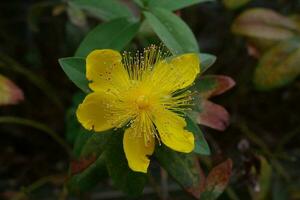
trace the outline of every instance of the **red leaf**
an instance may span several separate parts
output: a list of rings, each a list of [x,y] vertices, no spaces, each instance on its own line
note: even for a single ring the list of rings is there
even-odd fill
[[[229,124],[229,120],[230,116],[226,109],[223,107],[210,101],[206,100],[205,99],[202,103],[203,112],[197,114],[199,115],[196,117],[197,123],[201,124],[206,126],[220,131],[224,131],[228,126]]]
[[[253,38],[260,38],[266,40],[284,40],[294,36],[298,28],[296,23],[287,17],[280,14],[276,12],[271,9],[259,8],[253,8],[247,10],[237,17],[234,21],[232,25],[232,31],[237,34]]]
[[[216,187],[217,186],[224,189],[228,183],[232,172],[232,161],[231,159],[227,159],[227,160],[213,168],[207,177],[206,182],[206,189],[211,189]]]
[[[232,161],[231,159],[227,159],[226,161],[220,164],[213,168],[209,174],[206,179],[206,185],[205,192],[202,194],[201,199],[217,199],[218,196],[222,194],[223,190],[224,191],[228,184],[232,173]]]
[[[87,157],[82,158],[79,160],[75,160],[71,162],[71,174],[74,175],[79,173],[83,171],[96,161],[97,158],[95,154],[93,154]]]
[[[195,158],[194,168],[192,168],[198,172],[196,174],[200,175],[199,176],[198,180],[199,180],[198,184],[191,187],[189,187],[185,188],[186,192],[187,192],[197,199],[198,199],[201,194],[205,189],[206,177],[200,165],[199,160],[198,158]]]
[[[1,75],[0,76],[0,105],[13,105],[17,104],[24,99],[24,96],[22,90],[12,82],[12,81]]]
[[[224,93],[230,89],[235,86],[235,81],[231,78],[227,76],[221,75],[206,75],[208,76],[203,76],[199,78],[198,85],[197,87],[199,88],[201,96],[205,98],[208,98],[219,95]]]

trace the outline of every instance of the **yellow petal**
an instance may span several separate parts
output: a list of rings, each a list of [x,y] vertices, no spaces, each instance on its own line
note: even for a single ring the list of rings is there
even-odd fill
[[[160,110],[162,111],[156,113],[154,117],[154,122],[156,126],[160,136],[161,141],[167,146],[172,149],[176,151],[187,153],[191,152],[194,148],[194,134],[184,129],[186,125],[186,123],[184,119],[176,114],[176,113],[166,110]]]
[[[196,77],[200,72],[200,63],[199,56],[194,53],[188,53],[168,59],[163,60],[156,64],[153,71],[152,78],[152,82],[161,90],[165,91],[170,92],[185,88],[193,83]]]
[[[79,106],[77,110],[77,116],[78,120],[82,125],[84,127],[89,130],[93,130],[97,132],[104,131],[110,129],[114,127],[116,122],[113,118],[111,114],[111,110],[110,110],[108,105],[111,105],[115,100],[115,96],[112,95],[108,93],[100,92],[94,92],[87,95],[84,100]]]
[[[146,173],[150,162],[150,159],[146,156],[152,155],[154,150],[155,144],[155,142],[154,137],[150,136],[151,137],[147,137],[147,140],[144,139],[145,135],[136,134],[135,129],[135,128],[130,127],[125,131],[123,140],[123,144],[124,150],[128,163],[129,167],[134,171]]]
[[[128,87],[129,81],[128,73],[125,69],[122,64],[122,57],[119,52],[113,50],[107,49],[102,50],[94,50],[87,56],[86,61],[86,75],[87,79],[92,82],[88,86],[94,91],[100,91],[115,90],[115,89],[119,90],[125,87]]]

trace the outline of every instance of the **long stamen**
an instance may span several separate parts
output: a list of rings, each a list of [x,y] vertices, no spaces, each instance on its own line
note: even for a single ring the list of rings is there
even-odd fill
[[[184,116],[184,113],[192,108],[189,107],[193,106],[193,95],[195,94],[190,91],[188,89],[187,91],[181,92],[177,95],[174,95],[175,94],[180,92],[177,92],[173,94],[174,96],[169,97],[161,100],[161,103],[164,107],[165,108],[172,111]]]
[[[124,51],[123,56],[123,62],[125,69],[126,69],[131,80],[142,81],[143,81],[146,76],[150,74],[153,69],[154,65],[166,57],[170,54],[169,52],[165,52],[163,51],[164,47],[162,46],[163,45],[159,46],[152,45],[147,48],[144,48],[143,52],[136,51],[138,52],[133,57],[130,52],[128,52]]]
[[[153,138],[157,138],[159,142],[160,141],[158,136],[157,131],[152,120],[151,119],[151,114],[150,116],[147,112],[143,112],[143,113],[139,115],[134,119],[130,121],[130,128],[132,128],[132,137],[143,137],[145,146],[149,146],[151,139],[152,141],[151,137]]]
[[[191,109],[189,107],[193,105],[192,100],[193,93],[185,90],[173,91],[172,88],[180,88],[180,85],[185,84],[185,81],[178,82],[185,71],[177,72],[172,65],[165,65],[170,66],[170,70],[161,69],[157,75],[154,69],[159,62],[169,62],[163,60],[171,54],[168,52],[164,53],[162,46],[151,45],[151,46],[143,50],[143,52],[138,52],[134,55],[125,51],[123,54],[123,65],[128,74],[130,86],[124,91],[108,91],[114,96],[116,100],[107,104],[107,117],[111,119],[113,127],[121,127],[127,124],[133,131],[132,137],[143,137],[145,146],[149,145],[151,140],[154,138],[161,144],[160,138],[154,124],[154,118],[151,110],[156,106],[159,106],[183,116],[186,111]],[[152,80],[154,73],[156,76],[155,81]]]

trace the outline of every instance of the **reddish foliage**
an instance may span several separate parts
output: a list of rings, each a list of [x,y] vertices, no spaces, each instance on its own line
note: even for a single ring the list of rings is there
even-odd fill
[[[97,158],[95,154],[93,154],[87,157],[82,158],[79,160],[75,160],[71,162],[71,175],[73,175],[77,174],[81,172],[87,168],[93,163],[95,162]]]
[[[226,92],[231,89],[231,88],[235,86],[235,81],[231,78],[227,76],[221,75],[208,75],[206,76],[200,77],[200,82],[202,78],[203,79],[210,79],[214,81],[216,85],[215,86],[213,89],[208,91],[204,94],[205,98],[209,98],[220,95]]]
[[[195,170],[196,168],[199,174],[199,184],[194,186],[194,187],[185,188],[186,192],[187,192],[197,199],[198,199],[203,191],[204,191],[205,187],[205,183],[206,177],[199,163],[199,159],[197,158],[195,158]]]
[[[229,123],[229,118],[230,118],[229,114],[224,107],[207,100],[204,100],[202,104],[203,108],[203,111],[198,115],[197,120],[198,123],[209,127],[220,131],[223,131],[228,127]]]
[[[24,96],[22,90],[10,80],[5,77],[1,75],[0,76],[0,105],[13,105],[17,104],[21,101],[24,100]]]
[[[213,168],[209,174],[206,180],[206,190],[218,190],[215,192],[222,192],[226,187],[230,179],[232,171],[232,161],[231,159],[227,159],[226,161]]]

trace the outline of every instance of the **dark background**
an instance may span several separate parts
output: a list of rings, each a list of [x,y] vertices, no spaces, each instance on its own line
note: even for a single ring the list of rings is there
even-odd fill
[[[225,132],[220,132],[206,128],[207,138],[212,147],[213,153],[212,159],[219,156],[232,158],[234,162],[234,171],[230,186],[241,200],[251,199],[247,189],[255,187],[259,173],[259,166],[258,155],[265,157],[273,168],[273,176],[281,184],[280,188],[292,193],[291,199],[299,199],[300,177],[299,162],[300,154],[300,108],[299,104],[300,96],[300,84],[299,79],[280,89],[269,91],[256,91],[252,82],[252,76],[258,60],[248,55],[245,39],[231,33],[230,27],[235,17],[244,10],[253,7],[267,7],[286,15],[300,12],[300,2],[295,0],[285,1],[281,0],[256,0],[237,10],[228,10],[220,2],[199,4],[179,11],[181,16],[191,28],[198,39],[201,51],[216,55],[218,59],[214,66],[206,73],[221,74],[231,76],[236,82],[236,88],[212,100],[217,103],[224,106],[231,114],[231,124]],[[25,95],[25,100],[20,105],[0,107],[0,116],[16,116],[36,121],[45,125],[64,137],[66,113],[70,106],[73,96],[78,90],[62,71],[57,60],[62,57],[72,56],[81,40],[88,30],[98,23],[95,19],[90,19],[89,27],[84,29],[77,27],[71,23],[65,12],[53,16],[53,7],[60,1],[49,1],[11,0],[0,2],[0,73],[9,77],[22,89]],[[27,186],[39,179],[46,176],[63,173],[67,170],[69,161],[68,156],[60,145],[45,133],[34,128],[14,124],[0,123],[0,198],[8,199],[23,186]],[[35,84],[28,74],[20,72],[19,68],[26,69],[47,84]],[[59,187],[55,185],[42,188],[42,193],[47,194]],[[226,193],[221,198],[230,199]],[[276,188],[272,188],[272,192],[276,192]],[[258,170],[253,173],[253,167]]]

